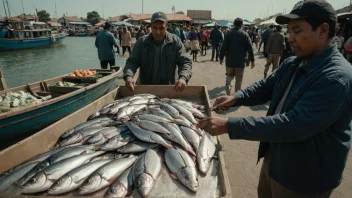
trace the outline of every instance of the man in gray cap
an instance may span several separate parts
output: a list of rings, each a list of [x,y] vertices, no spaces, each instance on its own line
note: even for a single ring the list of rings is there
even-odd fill
[[[192,74],[192,63],[186,55],[186,52],[183,44],[180,38],[172,34],[167,32],[167,18],[165,13],[161,12],[157,12],[152,15],[151,33],[140,38],[135,44],[131,54],[127,60],[124,70],[124,78],[126,87],[133,91],[136,83],[135,84],[134,76],[138,68],[140,69],[137,84],[144,85],[174,85],[174,91],[183,91],[185,88],[187,83],[190,79]],[[176,64],[178,67],[178,74],[176,78]]]
[[[290,14],[278,16],[275,21],[279,24],[288,24],[289,39],[293,52],[296,56],[288,58],[271,75],[243,90],[238,91],[234,96],[224,96],[216,99],[214,109],[220,109],[224,110],[236,106],[250,106],[263,105],[270,101],[270,106],[266,116],[258,117],[232,117],[227,119],[216,117],[209,118],[199,121],[199,127],[214,135],[220,135],[227,132],[230,139],[243,139],[260,142],[258,154],[258,160],[264,158],[258,185],[258,197],[263,198],[271,197],[278,198],[326,198],[330,196],[333,190],[341,184],[343,172],[350,152],[352,133],[352,67],[332,43],[332,39],[335,35],[337,20],[336,12],[326,0],[305,0],[296,4]]]
[[[101,68],[103,69],[107,69],[109,63],[110,67],[115,65],[115,52],[113,47],[116,46],[118,52],[119,50],[116,40],[114,36],[111,32],[112,28],[112,24],[110,22],[106,22],[104,28],[104,30],[100,32],[97,36],[95,41],[95,45],[98,49],[98,56],[100,60]]]

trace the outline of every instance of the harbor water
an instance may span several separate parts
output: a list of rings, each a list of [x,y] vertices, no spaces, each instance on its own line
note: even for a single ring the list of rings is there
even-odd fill
[[[100,64],[97,53],[97,49],[94,44],[95,42],[95,37],[66,37],[62,45],[54,47],[46,48],[22,50],[16,51],[0,52],[0,67],[4,74],[7,85],[10,88],[52,78],[72,72],[77,69],[81,69],[100,68]],[[124,67],[126,59],[116,55],[116,65]],[[119,77],[122,78],[122,73]],[[121,83],[124,81],[121,78]]]

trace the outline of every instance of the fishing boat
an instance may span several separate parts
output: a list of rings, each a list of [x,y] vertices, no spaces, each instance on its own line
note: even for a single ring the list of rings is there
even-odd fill
[[[66,36],[65,33],[52,34],[51,29],[47,27],[45,23],[37,22],[36,23],[32,22],[25,22],[21,21],[17,22],[12,22],[8,21],[3,24],[3,28],[0,31],[0,51],[11,50],[16,50],[34,48],[55,46],[61,44]]]
[[[117,87],[117,76],[121,71],[121,67],[115,67],[111,70],[96,70],[100,78],[90,77],[71,77],[67,75],[61,76],[55,78],[29,84],[22,86],[0,91],[0,96],[4,96],[7,93],[14,93],[22,91],[26,93],[29,93],[39,99],[43,98],[52,97],[51,99],[35,104],[4,113],[0,113],[0,150],[1,150],[33,134],[37,131],[70,114],[90,103]],[[60,87],[52,86],[60,82],[70,82],[78,85],[71,87]]]
[[[83,37],[87,36],[87,32],[83,30],[79,30],[81,31],[76,32],[75,36],[82,37]]]

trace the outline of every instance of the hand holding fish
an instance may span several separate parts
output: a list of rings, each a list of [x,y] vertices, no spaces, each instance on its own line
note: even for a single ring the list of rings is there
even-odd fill
[[[214,136],[221,135],[225,133],[228,133],[228,121],[226,118],[216,117],[210,117],[199,121],[198,127],[204,130]]]
[[[212,108],[212,110],[216,111],[219,110],[224,111],[228,111],[230,107],[234,106],[236,104],[236,100],[234,96],[221,96],[217,98],[216,98]]]

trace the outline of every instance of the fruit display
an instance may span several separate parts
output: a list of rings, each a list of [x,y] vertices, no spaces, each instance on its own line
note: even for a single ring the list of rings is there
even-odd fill
[[[68,76],[73,77],[88,77],[96,74],[96,70],[84,70],[78,69],[80,70],[76,70],[72,73],[68,74]]]

